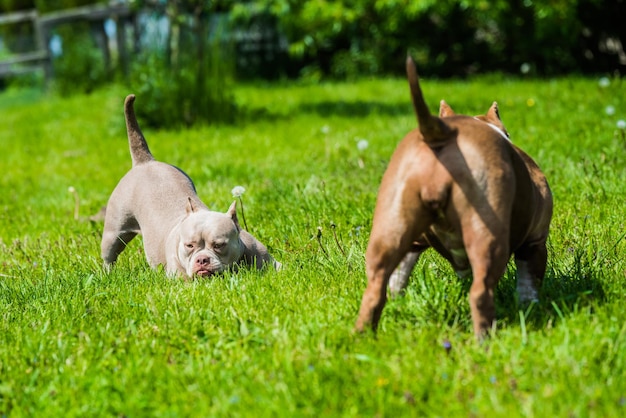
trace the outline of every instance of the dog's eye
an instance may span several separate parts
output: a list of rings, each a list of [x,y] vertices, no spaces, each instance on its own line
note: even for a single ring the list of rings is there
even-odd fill
[[[186,243],[184,244],[186,249],[190,250],[194,248],[194,244],[192,243]]]
[[[214,242],[213,245],[213,249],[216,250],[220,250],[224,248],[226,244],[225,242]]]

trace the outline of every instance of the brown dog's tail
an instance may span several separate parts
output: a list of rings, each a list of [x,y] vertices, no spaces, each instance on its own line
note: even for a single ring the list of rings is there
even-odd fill
[[[154,160],[147,143],[139,127],[134,110],[133,105],[135,98],[135,94],[131,94],[126,97],[124,107],[125,117],[130,150],[133,167],[146,162]]]
[[[440,146],[445,141],[453,137],[456,131],[436,116],[432,116],[424,100],[420,86],[415,63],[411,57],[407,55],[406,66],[406,70],[414,108],[417,116],[419,128],[426,143],[431,146]]]

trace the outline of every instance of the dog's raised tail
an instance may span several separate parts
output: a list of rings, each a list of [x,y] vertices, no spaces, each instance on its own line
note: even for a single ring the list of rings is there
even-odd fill
[[[445,141],[451,138],[455,133],[453,129],[439,118],[431,114],[425,102],[423,97],[415,64],[412,58],[408,54],[406,62],[406,71],[411,93],[412,101],[417,118],[420,132],[422,133],[425,142],[433,146],[440,145]]]
[[[135,166],[150,161],[154,160],[147,143],[139,127],[135,114],[133,105],[135,98],[135,94],[130,94],[125,98],[124,109],[129,145],[132,161],[132,165]]]

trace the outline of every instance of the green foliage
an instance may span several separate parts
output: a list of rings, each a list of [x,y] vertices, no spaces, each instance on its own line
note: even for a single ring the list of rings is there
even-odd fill
[[[18,22],[16,23],[6,24],[0,25],[0,46],[5,47],[0,49],[0,54],[4,53],[3,49],[6,49],[8,53],[18,53],[33,50],[35,43],[33,35],[33,25],[29,22]],[[9,0],[0,0],[0,14],[19,11],[34,8],[34,3],[31,1]],[[0,55],[0,59],[4,58]]]
[[[0,13],[4,13],[22,10],[30,9],[35,8],[35,0],[0,0]]]
[[[168,4],[163,12],[168,18],[170,25],[166,45],[148,44],[134,65],[131,83],[131,88],[147,99],[147,106],[138,108],[138,116],[152,126],[168,127],[188,126],[197,123],[209,123],[232,122],[237,114],[232,94],[232,80],[235,70],[230,44],[222,39],[223,26],[210,21],[212,8],[207,3],[183,2]]]
[[[8,91],[0,95],[0,172],[0,413],[9,416],[344,416],[485,416],[508,417],[551,416],[624,416],[626,389],[626,313],[623,309],[626,285],[624,202],[626,191],[626,137],[616,122],[626,119],[626,91],[619,79],[610,79],[607,88],[590,79],[567,78],[544,81],[484,77],[462,82],[422,80],[422,89],[433,112],[443,97],[460,113],[482,114],[495,99],[512,140],[534,157],[546,173],[555,197],[548,270],[539,302],[525,309],[516,303],[514,268],[509,270],[497,288],[497,334],[484,345],[474,343],[467,299],[467,281],[459,281],[441,256],[428,251],[415,270],[406,296],[387,303],[377,337],[351,333],[365,284],[364,257],[379,180],[396,145],[416,125],[405,80],[377,79],[345,83],[248,84],[236,86],[233,95],[249,117],[234,125],[211,125],[176,131],[158,131],[145,127],[144,133],[156,158],[182,167],[194,180],[200,196],[212,209],[225,211],[232,201],[231,188],[243,185],[246,221],[250,229],[285,266],[282,272],[244,271],[194,283],[171,280],[147,267],[140,238],[133,241],[111,273],[102,272],[99,246],[102,224],[84,219],[99,210],[130,165],[122,108],[127,87],[115,86],[65,98],[34,91]],[[151,103],[138,93],[136,110]],[[75,220],[76,200],[69,187],[77,190],[79,209]]]
[[[109,80],[105,68],[103,54],[96,46],[90,26],[82,21],[71,23],[54,28],[53,32],[47,35],[58,35],[63,41],[63,55],[53,60],[54,74],[54,84],[60,94],[67,95],[79,92],[90,92],[96,87]],[[0,34],[8,49],[13,53],[31,52],[37,49],[34,24],[29,21],[10,25],[0,26]],[[99,3],[93,0],[30,1],[4,0],[0,5],[0,10],[12,11],[36,8],[39,14],[43,14],[63,9]],[[21,77],[16,80],[17,84],[33,83],[38,78],[32,76],[28,77]]]
[[[313,67],[306,72],[352,78],[361,75],[394,73],[399,66],[399,57],[411,50],[424,74],[433,73],[439,76],[464,75],[479,72],[504,71],[518,73],[522,65],[540,74],[558,74],[592,68],[596,71],[610,71],[625,68],[618,52],[606,46],[609,37],[626,42],[621,26],[612,16],[624,12],[624,4],[591,0],[482,1],[452,0],[437,1],[425,0],[347,0],[341,1],[319,0],[259,0],[252,2],[254,9],[265,10],[277,17],[288,40],[291,54]],[[235,15],[245,15],[244,10],[251,7],[248,2],[235,8]]]
[[[78,93],[88,93],[108,81],[104,60],[102,52],[95,44],[91,35],[89,26],[85,24],[75,24],[59,27],[58,34],[63,40],[63,54],[53,60],[54,71],[55,75],[54,80],[55,89],[62,95],[68,95]]]
[[[182,127],[200,123],[228,123],[234,121],[237,111],[232,93],[231,68],[226,57],[222,58],[218,47],[211,49],[212,55],[203,65],[189,55],[184,58],[185,63],[178,67],[172,67],[167,58],[157,51],[146,54],[134,64],[133,75],[130,85],[130,89],[146,100],[145,105],[137,109],[138,116],[148,125],[162,127]],[[203,77],[198,76],[198,72],[204,72]]]

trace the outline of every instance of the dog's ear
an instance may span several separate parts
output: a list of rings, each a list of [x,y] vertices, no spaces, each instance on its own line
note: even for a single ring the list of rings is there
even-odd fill
[[[424,140],[429,146],[434,147],[441,146],[456,135],[456,129],[451,127],[438,117],[432,116],[424,100],[419,83],[419,79],[414,61],[410,56],[407,56],[406,65],[406,71],[411,93],[414,108],[418,121],[419,128]]]
[[[439,117],[446,117],[455,115],[455,113],[451,107],[443,100],[441,100],[440,104],[439,113]]]
[[[497,121],[501,123],[501,119],[500,117],[499,110],[497,102],[494,101],[490,108],[489,109],[486,115],[488,120],[492,123],[494,123],[494,121]]]
[[[241,231],[241,228],[239,224],[237,216],[236,206],[237,201],[235,200],[228,209],[227,214],[233,221],[236,226],[238,231]]]
[[[186,208],[186,212],[188,215],[192,213],[197,211],[197,207],[195,207],[192,201],[191,197],[188,197],[188,200]]]
[[[509,134],[504,125],[500,117],[499,110],[497,102],[494,101],[490,108],[485,116],[486,121],[494,125],[500,129],[505,133],[508,138]]]

